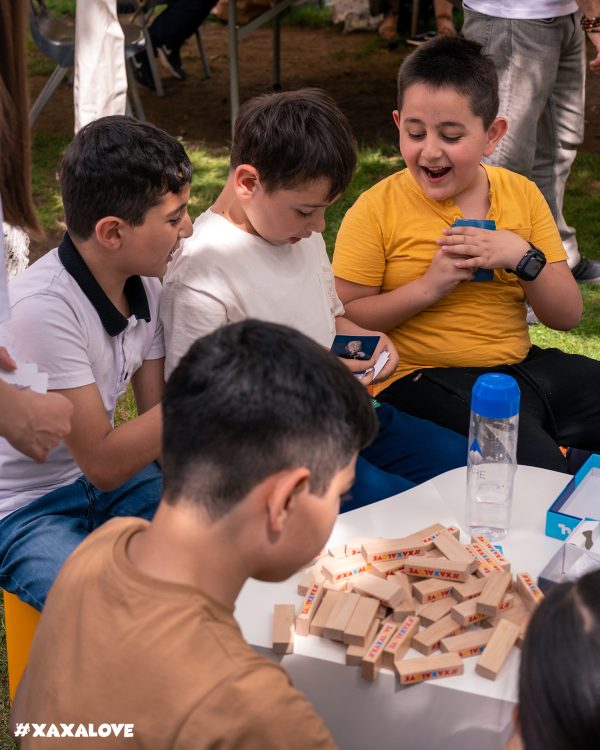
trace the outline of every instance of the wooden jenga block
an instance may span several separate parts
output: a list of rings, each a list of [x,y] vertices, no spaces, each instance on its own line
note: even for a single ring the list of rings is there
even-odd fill
[[[499,613],[494,617],[487,621],[492,628],[498,625],[501,619],[505,619],[515,624],[519,627],[520,637],[525,634],[532,612],[518,594],[513,595],[513,606],[506,610]],[[487,624],[483,621],[482,625]]]
[[[470,576],[465,583],[455,582],[452,583],[453,590],[453,594],[457,600],[462,602],[464,600],[479,596],[485,585],[486,579],[485,577]]]
[[[542,592],[532,578],[528,573],[519,573],[516,578],[516,589],[519,594],[528,608],[531,609],[535,608],[541,601],[544,597]]]
[[[357,554],[346,558],[337,559],[328,557],[323,560],[322,571],[326,579],[335,584],[360,575],[370,570],[370,564],[366,562],[361,554]]]
[[[433,540],[434,546],[447,558],[452,560],[465,561],[470,563],[472,558],[457,539],[448,532],[446,531],[436,536]]]
[[[307,595],[301,608],[296,618],[296,630],[297,634],[305,636],[309,635],[309,629],[310,623],[315,614],[323,596],[324,590],[322,586],[318,584],[313,584]]]
[[[435,559],[429,559],[426,563],[418,557],[410,557],[406,559],[404,566],[404,572],[408,575],[412,575],[424,578],[435,578],[443,580],[458,581],[465,581],[471,572],[477,568],[477,563],[475,560],[465,561],[456,561],[443,558]]]
[[[495,629],[475,668],[477,673],[491,680],[495,680],[506,660],[510,651],[515,644],[519,634],[519,627],[507,620],[501,620]]]
[[[456,605],[452,608],[451,613],[456,621],[465,626],[479,622],[487,618],[488,616],[478,611],[478,604],[479,598],[477,597],[462,602]],[[505,610],[512,606],[514,597],[510,594],[506,594],[503,599],[498,610]]]
[[[322,581],[323,590],[328,590],[342,592],[346,591],[348,586],[348,579],[337,582],[332,582],[326,579]]]
[[[433,546],[432,542],[423,542],[418,538],[408,537],[410,538],[390,539],[384,539],[376,540],[363,544],[362,549],[362,555],[367,562],[386,562],[392,560],[402,559],[409,556],[421,555]]]
[[[373,623],[372,627],[363,645],[348,645],[346,651],[346,665],[351,666],[360,666],[367,647],[371,644],[377,633],[381,624],[379,620],[376,619]]]
[[[394,621],[401,622],[409,615],[415,613],[416,609],[416,603],[412,593],[412,586],[407,576],[402,572],[395,572],[390,578],[391,581],[400,585],[404,593],[403,599],[397,606],[393,608],[393,617]]]
[[[403,559],[398,559],[394,560],[372,562],[370,573],[377,576],[377,577],[386,578],[394,572],[401,571],[404,565]]]
[[[473,550],[484,563],[494,572],[499,572],[503,570],[503,569],[489,553],[487,548],[482,547],[479,543],[472,542],[470,546]]]
[[[375,620],[379,606],[379,601],[369,597],[361,597],[348,623],[343,636],[343,642],[348,645],[354,645],[363,646]]]
[[[440,647],[443,652],[455,652],[462,658],[464,658],[481,654],[494,632],[494,628],[483,629],[477,628],[459,635],[447,637],[441,640]]]
[[[394,608],[402,601],[404,594],[402,587],[391,580],[383,579],[374,576],[369,573],[366,573],[352,581],[353,589],[362,594],[374,597],[390,608]]]
[[[352,537],[347,540],[345,549],[346,553],[346,556],[350,556],[354,554],[362,554],[362,548],[363,544],[372,542],[377,540],[371,537]]]
[[[347,556],[346,549],[346,544],[330,547],[328,547],[327,552],[328,556],[336,558],[344,558]]]
[[[281,654],[293,653],[294,626],[295,614],[295,606],[292,604],[283,604],[274,606],[273,631],[273,643],[272,648],[274,653]]]
[[[319,584],[324,582],[324,576],[321,570],[322,564],[319,560],[318,562],[305,569],[304,573],[298,584],[297,593],[301,596],[305,597],[312,585],[316,583]]]
[[[422,630],[412,638],[412,647],[425,655],[429,655],[434,651],[438,649],[441,639],[464,631],[464,627],[459,624],[450,613],[430,626]]]
[[[432,624],[448,614],[456,603],[458,602],[451,596],[444,599],[441,599],[427,603],[417,607],[416,612],[424,626],[428,626]]]
[[[478,556],[471,545],[465,545],[465,550],[471,555],[473,559],[477,561],[477,568],[475,572],[477,576],[482,577],[486,577],[492,574],[493,570],[479,555]]]
[[[458,540],[460,540],[460,530],[458,527],[454,526],[448,526],[446,530]]]
[[[401,659],[409,649],[412,637],[418,632],[420,621],[418,617],[410,615],[399,625],[397,630],[383,650],[383,666],[389,668],[393,668],[395,659]]]
[[[510,572],[511,568],[511,564],[494,545],[482,535],[475,535],[471,537],[471,542],[479,545],[488,552],[488,553],[503,570]]]
[[[344,592],[330,591],[325,590],[323,598],[316,612],[309,625],[309,634],[322,637],[325,624],[335,604],[340,598],[344,596]]]
[[[497,614],[507,592],[512,580],[512,576],[509,572],[503,571],[491,575],[486,579],[486,583],[481,594],[476,600],[477,608],[477,612],[489,617]]]
[[[397,624],[390,622],[384,622],[374,639],[367,648],[361,662],[361,673],[364,679],[372,681],[375,680],[382,665],[383,655],[383,650],[397,630]]]
[[[446,653],[420,658],[398,660],[393,664],[400,679],[400,684],[412,684],[428,680],[459,675],[463,673],[464,667],[462,660],[456,653]]]
[[[357,605],[360,599],[360,595],[355,593],[343,593],[341,597],[337,599],[327,619],[323,632],[323,637],[335,640],[342,641],[344,632]]]
[[[452,593],[454,584],[452,582],[442,581],[435,579],[425,579],[419,581],[413,585],[412,589],[416,598],[422,605],[430,602],[449,597]]]

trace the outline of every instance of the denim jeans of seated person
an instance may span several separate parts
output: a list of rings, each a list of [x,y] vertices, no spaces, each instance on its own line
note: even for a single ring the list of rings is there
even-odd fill
[[[156,463],[151,463],[127,482],[111,492],[102,492],[82,476],[72,483],[52,491],[5,517],[0,523],[0,586],[40,611],[43,607],[47,594],[63,563],[73,550],[93,531],[103,523],[113,517],[135,516],[151,520],[158,506],[162,489],[162,472]]]

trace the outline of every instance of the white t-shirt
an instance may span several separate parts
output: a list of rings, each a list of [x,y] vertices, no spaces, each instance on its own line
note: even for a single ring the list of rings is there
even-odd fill
[[[194,341],[223,325],[251,318],[287,325],[300,331],[329,349],[335,335],[335,318],[345,311],[335,291],[333,274],[322,236],[316,232],[295,244],[273,245],[258,236],[247,233],[209,209],[195,221],[193,235],[184,240],[165,276],[161,310],[167,353],[165,375],[169,375]]]
[[[126,391],[132,376],[145,361],[164,357],[164,341],[158,315],[161,287],[159,279],[131,277],[125,287],[132,314],[127,319],[115,308],[89,271],[67,235],[58,249],[49,252],[10,282],[11,319],[2,324],[2,333],[12,339],[11,354],[17,361],[37,363],[39,371],[48,372],[48,390],[75,388],[96,383],[108,418],[113,423],[116,400]],[[47,462],[40,465],[12,448],[5,439],[0,438],[0,518],[51,491],[74,481],[82,472],[63,443],[50,452]]]
[[[3,218],[2,204],[0,199],[0,322],[6,320],[9,316],[9,306],[6,273],[6,264],[4,248],[4,240],[2,228]]]
[[[500,2],[496,0],[465,0],[466,7],[483,14],[503,18],[523,20],[528,20],[552,18],[572,14],[579,10],[578,4],[573,0],[541,0],[537,2],[532,2],[528,0],[504,0]]]

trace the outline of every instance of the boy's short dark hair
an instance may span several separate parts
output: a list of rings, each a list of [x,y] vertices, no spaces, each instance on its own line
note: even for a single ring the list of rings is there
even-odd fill
[[[350,181],[356,162],[356,146],[348,120],[328,94],[318,88],[305,88],[295,91],[267,94],[250,99],[241,107],[235,123],[230,165],[232,170],[241,164],[250,164],[258,170],[262,183],[270,193],[278,189],[293,189],[313,180],[327,178],[331,184],[328,201],[345,191]]]
[[[117,216],[133,226],[141,225],[148,210],[158,204],[162,196],[169,192],[179,194],[191,180],[191,163],[182,145],[174,138],[153,125],[125,116],[107,116],[94,121],[82,128],[68,147],[62,160],[60,182],[67,227],[70,233],[83,240],[89,239],[98,220],[110,215]]]
[[[413,84],[424,84],[434,89],[448,87],[467,97],[474,115],[481,118],[486,129],[490,127],[498,113],[499,103],[497,71],[492,58],[482,52],[482,44],[459,37],[451,37],[439,36],[421,46],[404,61],[398,73],[398,111],[402,110],[404,92]]]
[[[297,467],[310,468],[310,489],[319,495],[324,493],[335,473],[345,466],[353,455],[373,439],[377,430],[374,410],[366,390],[334,355],[296,330],[280,325],[250,319],[223,327],[194,343],[169,378],[163,403],[163,449],[164,499],[173,505],[181,500],[199,503],[214,520],[223,515],[267,477],[280,471]]]

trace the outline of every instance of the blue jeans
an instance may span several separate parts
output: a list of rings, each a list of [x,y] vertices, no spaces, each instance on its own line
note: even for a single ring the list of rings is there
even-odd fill
[[[467,453],[467,441],[465,437],[445,427],[400,411],[388,404],[382,402],[376,410],[379,424],[379,432],[374,442],[360,453],[356,468],[356,480],[351,492],[351,499],[342,506],[342,512],[358,508],[399,493],[451,469],[466,465]]]
[[[127,482],[111,492],[101,492],[82,475],[73,483],[52,491],[9,515],[0,522],[0,586],[40,611],[43,607],[47,594],[63,563],[74,549],[95,529],[110,518],[124,516],[135,516],[151,519],[158,505],[162,489],[162,472],[156,463],[152,463]]]
[[[585,36],[579,24],[580,13],[532,20],[508,19],[482,14],[469,9],[468,1],[464,7],[464,23],[462,31],[465,37],[483,44],[484,52],[492,57],[498,72],[500,104],[499,113],[507,118],[510,127],[492,155],[484,161],[519,173],[533,180],[542,192],[552,212],[568,257],[568,264],[572,268],[581,260],[574,229],[566,224],[563,214],[563,201],[566,183],[579,146],[583,143],[585,90]]]

